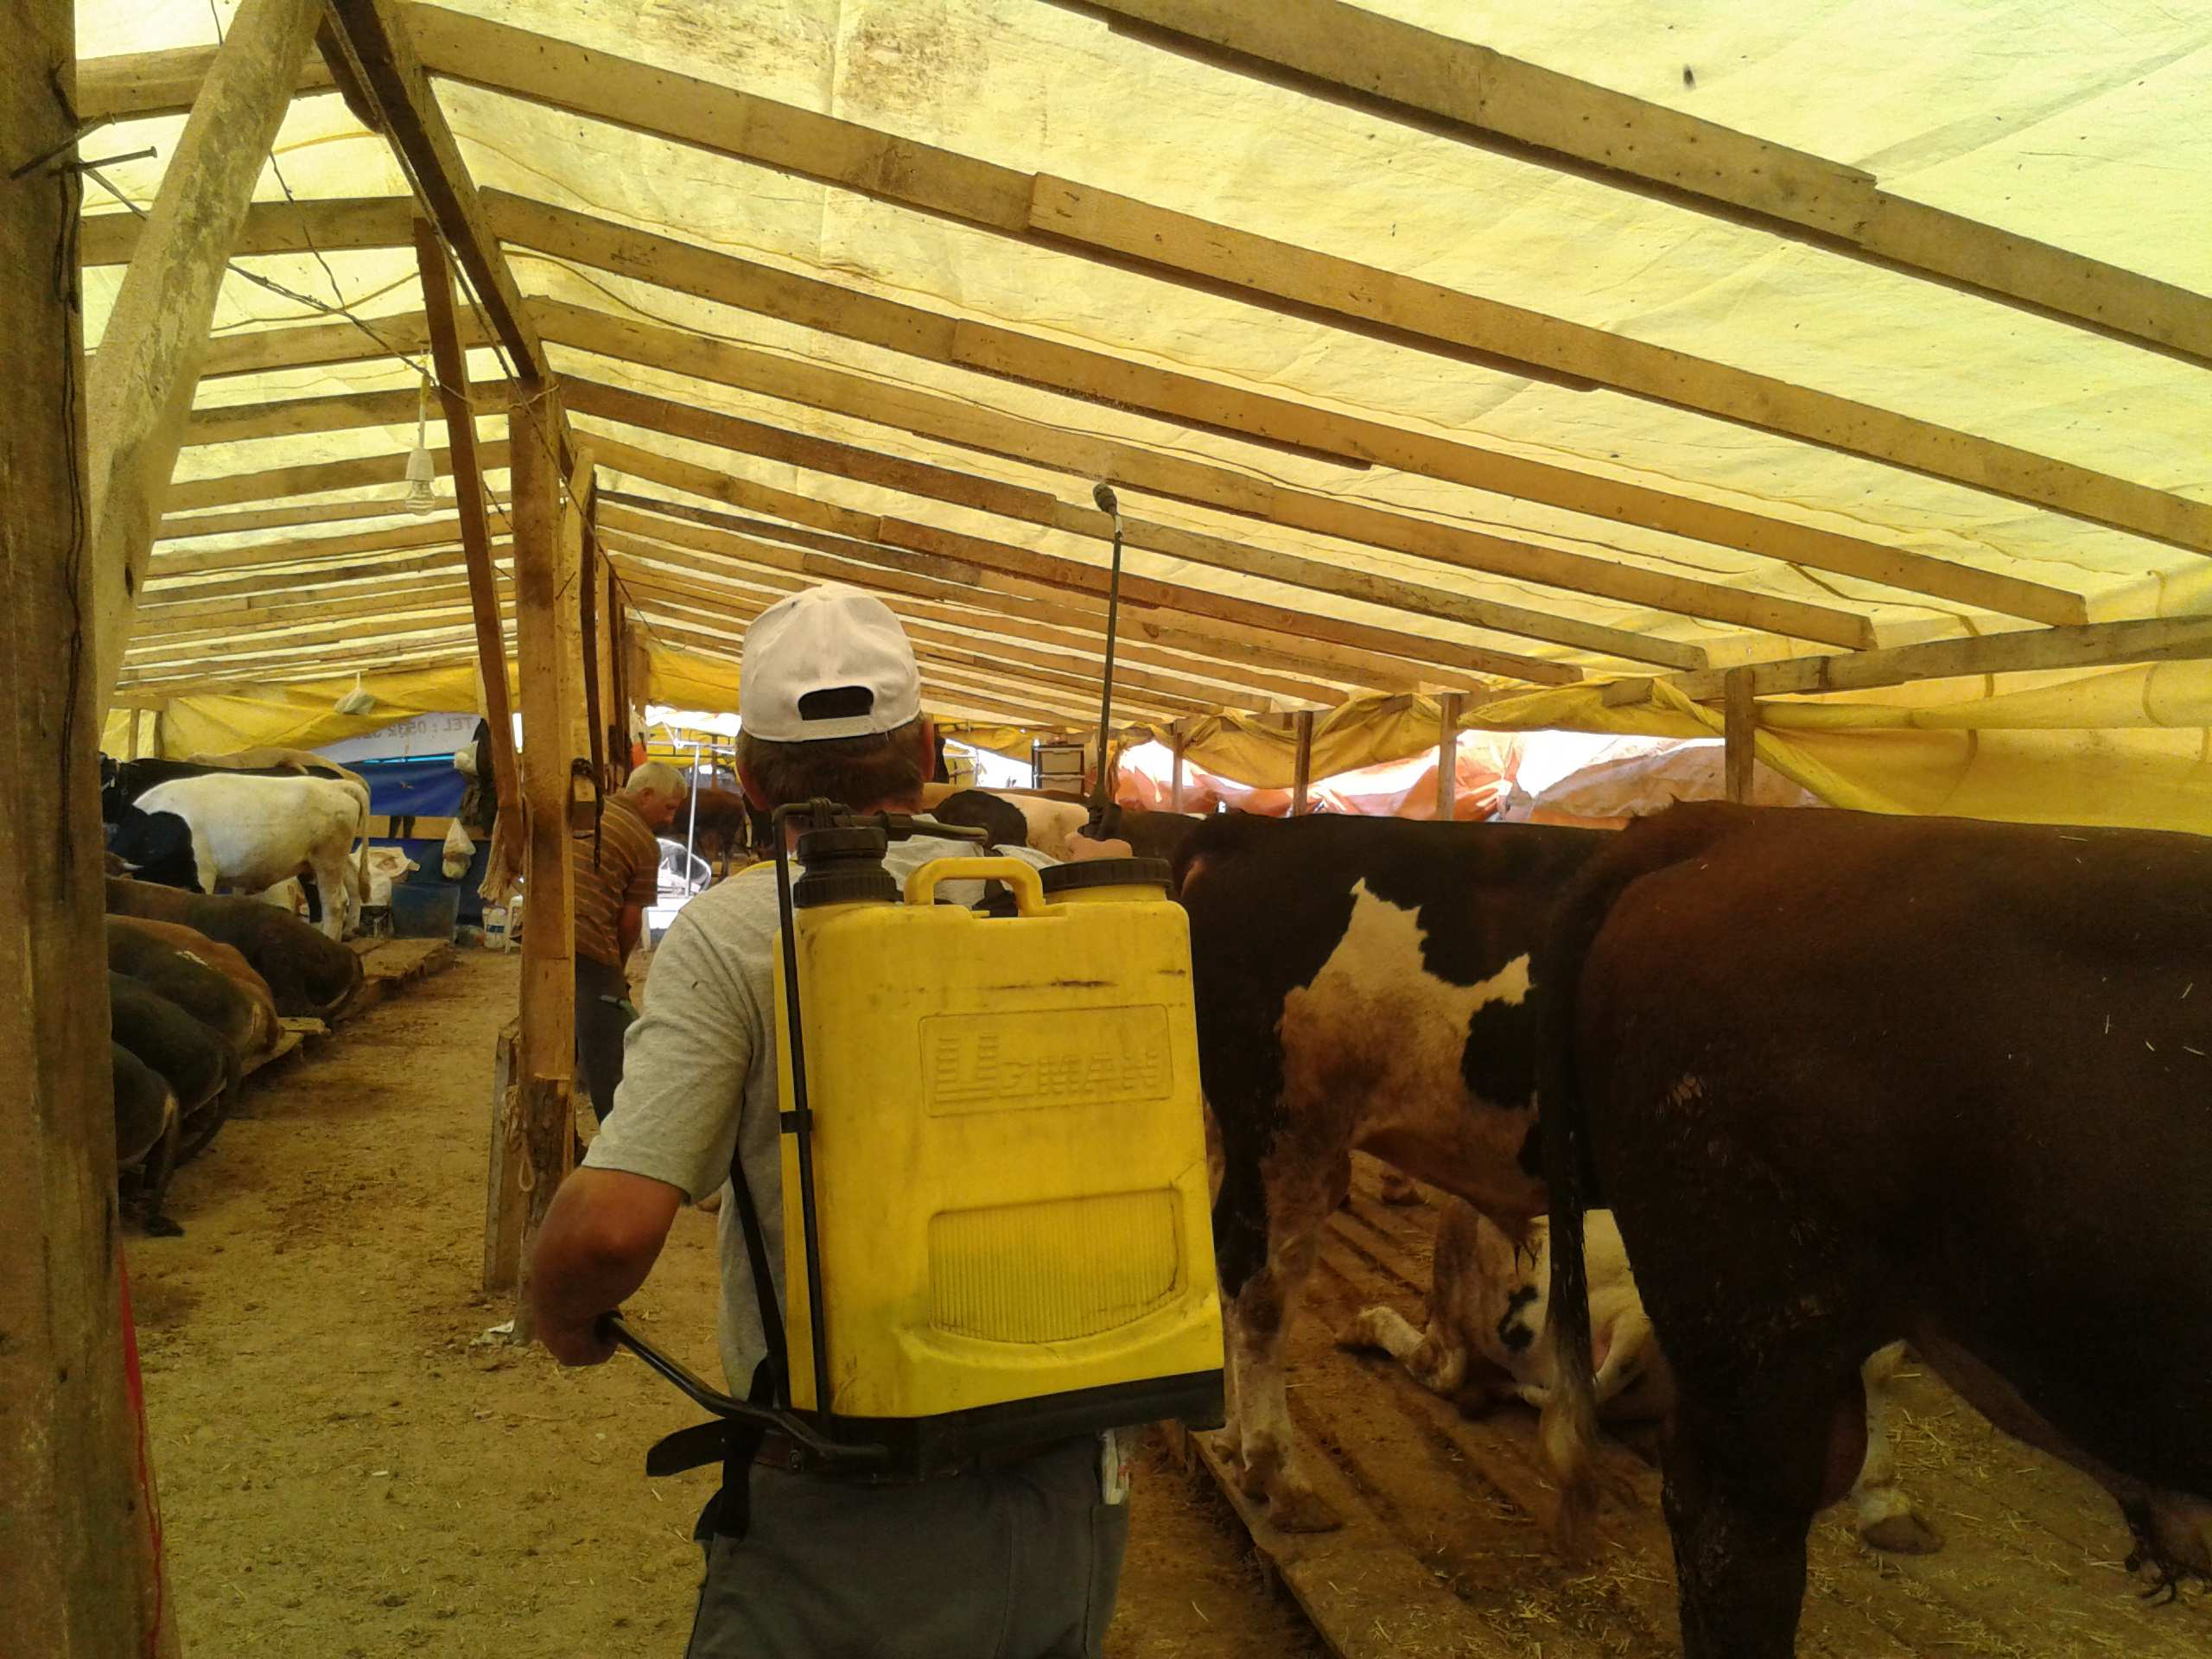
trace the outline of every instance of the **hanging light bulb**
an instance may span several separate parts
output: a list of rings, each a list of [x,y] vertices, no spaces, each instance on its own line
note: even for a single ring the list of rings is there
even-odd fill
[[[430,385],[428,376],[424,375],[418,390],[418,411],[416,439],[407,461],[406,476],[409,486],[402,505],[409,512],[423,515],[436,512],[443,504],[433,487],[436,471],[426,442],[427,407]]]

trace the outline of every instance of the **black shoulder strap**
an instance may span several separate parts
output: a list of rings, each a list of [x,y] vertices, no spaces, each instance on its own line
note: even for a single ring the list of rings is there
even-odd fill
[[[783,1321],[770,1268],[763,1227],[742,1160],[743,1126],[741,1109],[738,1141],[732,1156],[730,1183],[741,1224],[760,1318],[766,1355],[747,1396],[753,1404],[788,1404],[788,1352]]]

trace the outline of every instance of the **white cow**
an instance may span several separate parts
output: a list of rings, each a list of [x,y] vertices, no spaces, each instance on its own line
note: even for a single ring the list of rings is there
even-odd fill
[[[143,810],[168,810],[183,817],[194,832],[195,854],[204,846],[208,861],[201,864],[200,882],[212,892],[219,886],[257,892],[302,873],[314,877],[322,899],[322,930],[333,939],[343,938],[359,906],[351,849],[367,833],[367,804],[363,792],[348,782],[318,778],[211,775],[175,780],[146,791],[136,803]]]
[[[1445,1200],[1435,1243],[1426,1332],[1417,1333],[1396,1311],[1381,1305],[1364,1309],[1338,1338],[1344,1346],[1387,1351],[1421,1385],[1476,1411],[1507,1397],[1542,1408],[1550,1397],[1554,1379],[1553,1344],[1544,1339],[1550,1281],[1548,1219],[1535,1219],[1524,1249],[1462,1200]],[[1662,1421],[1673,1407],[1674,1386],[1636,1287],[1618,1230],[1609,1211],[1592,1211],[1585,1230],[1595,1395],[1601,1421],[1624,1422]],[[1889,1389],[1904,1344],[1879,1350],[1862,1368],[1868,1440],[1862,1466],[1849,1496],[1861,1537],[1878,1548],[1910,1553],[1934,1550],[1941,1539],[1898,1488],[1888,1433]]]
[[[347,903],[356,910],[368,900],[369,868],[366,816],[370,810],[370,787],[364,775],[308,751],[282,747],[259,747],[219,754],[196,754],[188,758],[192,763],[238,770],[283,769],[302,775],[336,777],[358,791],[364,815],[364,829],[348,878]]]

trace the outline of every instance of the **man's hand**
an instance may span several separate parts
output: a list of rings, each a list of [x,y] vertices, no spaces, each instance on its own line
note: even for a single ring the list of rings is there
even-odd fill
[[[1116,838],[1092,840],[1078,831],[1069,836],[1067,861],[1071,862],[1105,858],[1126,858],[1134,856],[1133,848],[1128,841]]]
[[[601,1336],[596,1318],[582,1324],[540,1322],[536,1333],[546,1350],[564,1366],[588,1366],[603,1363],[615,1353],[617,1344]]]
[[[615,1310],[644,1283],[684,1196],[678,1187],[619,1170],[583,1167],[570,1173],[556,1192],[536,1243],[526,1287],[537,1337],[564,1365],[595,1364],[609,1357],[613,1349],[594,1328],[601,1314]]]

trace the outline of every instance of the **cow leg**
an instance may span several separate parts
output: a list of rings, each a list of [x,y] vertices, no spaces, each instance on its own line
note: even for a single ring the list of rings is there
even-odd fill
[[[1849,1496],[1860,1539],[1875,1548],[1901,1554],[1928,1554],[1940,1550],[1943,1542],[1940,1533],[1915,1508],[1910,1497],[1897,1485],[1895,1458],[1890,1438],[1892,1382],[1904,1344],[1894,1342],[1867,1358],[1861,1372],[1866,1402],[1866,1456]]]
[[[1758,1399],[1745,1399],[1738,1389],[1683,1387],[1664,1457],[1663,1507],[1675,1547],[1684,1659],[1791,1659],[1806,1580],[1807,1541],[1831,1457],[1831,1427],[1837,1420],[1834,1389],[1809,1376],[1792,1379],[1761,1378]],[[1855,1386],[1846,1413],[1858,1412]]]
[[[1299,1468],[1294,1433],[1289,1421],[1282,1355],[1283,1339],[1317,1257],[1321,1211],[1287,1237],[1272,1230],[1267,1262],[1236,1296],[1230,1330],[1236,1347],[1237,1399],[1243,1488],[1249,1497],[1267,1502],[1273,1523],[1287,1531],[1324,1531],[1342,1525],[1342,1517],[1315,1491]]]
[[[1340,1146],[1326,1152],[1300,1139],[1266,1147],[1262,1115],[1234,1103],[1226,1109],[1216,1100],[1216,1121],[1222,1137],[1224,1173],[1215,1208],[1215,1236],[1224,1300],[1230,1440],[1242,1466],[1242,1485],[1253,1497],[1268,1501],[1274,1524],[1289,1530],[1326,1530],[1341,1521],[1297,1470],[1282,1365],[1282,1340],[1318,1254],[1319,1230],[1350,1180],[1349,1152]]]
[[[319,926],[332,940],[341,940],[346,937],[347,919],[346,878],[351,861],[343,849],[334,854],[326,849],[319,849],[310,855],[309,863],[321,900],[322,914]]]

